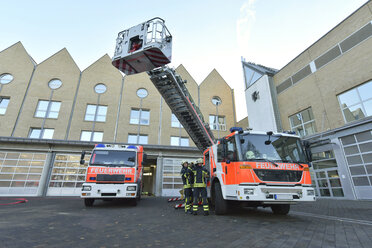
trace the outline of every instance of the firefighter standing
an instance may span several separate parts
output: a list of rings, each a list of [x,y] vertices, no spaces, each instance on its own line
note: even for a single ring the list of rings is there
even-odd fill
[[[194,192],[193,196],[194,200],[193,207],[193,214],[197,216],[198,206],[198,199],[201,194],[203,207],[204,215],[209,215],[209,207],[208,205],[207,198],[206,181],[209,176],[209,172],[202,166],[203,164],[203,158],[202,160],[201,158],[196,161],[196,165],[192,170],[194,178]]]
[[[192,172],[190,168],[189,167],[188,168],[189,164],[187,161],[183,161],[182,164],[182,166],[181,175],[184,187],[185,205],[185,212],[188,213],[192,213],[191,209],[192,201],[192,185],[193,181]]]

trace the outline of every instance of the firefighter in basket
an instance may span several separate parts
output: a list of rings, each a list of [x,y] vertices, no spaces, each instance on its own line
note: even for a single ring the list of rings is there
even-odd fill
[[[207,200],[207,191],[206,186],[207,180],[210,176],[208,171],[203,166],[203,159],[201,158],[196,161],[196,164],[192,171],[194,178],[194,189],[193,196],[194,200],[193,207],[193,214],[197,216],[198,208],[198,201],[200,195],[202,199],[202,201],[204,215],[209,215],[209,208]]]
[[[188,167],[190,166],[188,162],[183,160],[182,165],[181,175],[183,183],[183,187],[185,203],[185,212],[188,213],[193,213],[191,212],[192,200],[192,183],[193,179],[191,169]]]

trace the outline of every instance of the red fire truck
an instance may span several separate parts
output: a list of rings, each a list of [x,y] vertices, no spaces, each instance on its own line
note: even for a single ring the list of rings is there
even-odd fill
[[[127,198],[134,207],[141,198],[143,167],[143,163],[146,158],[146,154],[144,154],[142,146],[109,144],[97,144],[93,150],[88,165],[86,176],[86,181],[82,187],[81,196],[84,200],[85,206],[91,207],[96,199],[100,199],[105,200],[119,198]],[[80,163],[85,164],[84,158],[85,154],[83,151]]]
[[[311,201],[315,201],[315,193],[312,186],[308,163],[311,159],[311,154],[308,147],[304,146],[299,137],[289,133],[283,133],[243,131],[241,128],[231,128],[231,134],[221,139],[215,144],[208,148],[204,153],[205,166],[210,170],[211,175],[211,179],[208,186],[212,204],[214,205],[216,214],[223,214],[227,212],[230,204],[239,203],[244,206],[261,207],[271,207],[272,211],[277,214],[287,214],[290,209],[290,205],[298,202]]]

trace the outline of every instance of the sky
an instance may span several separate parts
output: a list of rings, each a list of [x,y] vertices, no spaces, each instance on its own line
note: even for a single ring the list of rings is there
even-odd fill
[[[0,0],[0,51],[20,41],[37,64],[65,47],[82,71],[106,53],[112,58],[118,32],[143,22],[154,17],[161,17],[173,36],[172,67],[177,67],[182,63],[199,85],[214,68],[218,71],[230,87],[234,89],[236,105],[237,121],[247,116],[244,88],[244,78],[241,59],[273,68],[280,69],[365,3],[366,0],[210,0],[190,0],[186,1],[174,0],[141,1],[113,0],[79,0],[52,1],[48,0]]]

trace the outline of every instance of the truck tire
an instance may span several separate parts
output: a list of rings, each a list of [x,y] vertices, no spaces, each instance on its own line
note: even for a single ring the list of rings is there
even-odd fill
[[[142,189],[142,183],[140,183],[138,189],[137,200],[140,201],[141,201]]]
[[[92,207],[95,200],[94,198],[85,198],[84,201],[85,206],[88,207]]]
[[[223,198],[221,187],[219,182],[216,182],[214,185],[214,194],[215,192],[214,202],[215,214],[218,215],[222,215],[227,213],[228,207],[228,202],[224,199]]]
[[[131,206],[137,206],[138,202],[138,198],[136,197],[137,198],[130,199],[129,202]]]
[[[280,204],[276,205],[272,205],[271,208],[273,213],[277,215],[287,215],[289,213],[290,209],[290,205],[288,204]]]

